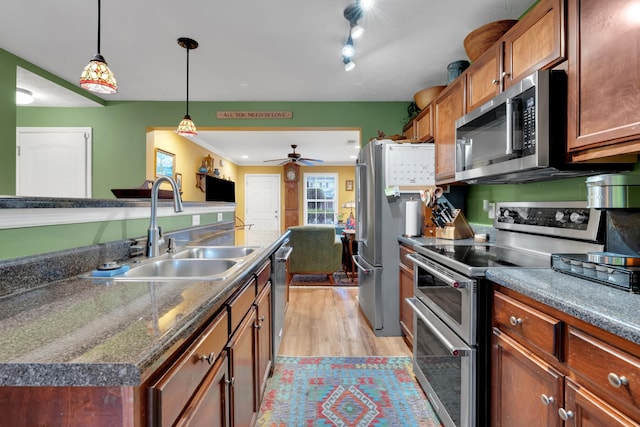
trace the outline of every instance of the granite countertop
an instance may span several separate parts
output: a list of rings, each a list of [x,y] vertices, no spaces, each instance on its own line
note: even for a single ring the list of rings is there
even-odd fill
[[[488,268],[485,276],[490,280],[501,285],[600,328],[640,345],[640,318],[637,313],[640,306],[640,295],[631,293],[594,282],[555,271],[549,268]]]
[[[271,233],[258,235],[252,241],[259,249],[247,258],[245,265],[224,281],[129,282],[97,281],[76,277],[36,288],[27,292],[0,298],[0,385],[9,386],[138,386],[162,363],[167,354],[178,347],[207,320],[286,238],[287,234],[281,235]]]

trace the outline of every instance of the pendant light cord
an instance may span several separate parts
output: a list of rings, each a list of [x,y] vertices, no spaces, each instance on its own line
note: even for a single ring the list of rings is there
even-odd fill
[[[101,0],[98,0],[98,26],[97,45],[97,53],[100,54],[100,44],[101,24]]]
[[[186,69],[187,73],[186,84],[186,114],[188,117],[189,113],[189,51],[189,47],[186,48],[187,54],[187,65]]]

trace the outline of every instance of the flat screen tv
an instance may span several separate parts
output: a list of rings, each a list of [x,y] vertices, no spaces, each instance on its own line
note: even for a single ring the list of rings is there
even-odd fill
[[[233,202],[235,203],[235,183],[232,181],[222,179],[207,175],[205,183],[205,193],[206,201]]]

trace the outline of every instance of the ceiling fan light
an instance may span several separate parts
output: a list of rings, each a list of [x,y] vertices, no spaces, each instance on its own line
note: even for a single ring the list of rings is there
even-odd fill
[[[35,99],[32,92],[28,90],[20,88],[16,88],[16,104],[19,105],[27,105],[33,103]]]
[[[117,82],[115,76],[108,66],[105,60],[100,54],[96,54],[84,69],[80,77],[80,86],[89,91],[102,94],[113,94],[117,92]]]
[[[354,69],[356,65],[353,61],[349,60],[349,61],[345,63],[345,71],[348,72]]]
[[[365,30],[364,29],[361,25],[357,24],[351,27],[351,29],[350,34],[353,39],[357,39],[361,37],[364,33]]]

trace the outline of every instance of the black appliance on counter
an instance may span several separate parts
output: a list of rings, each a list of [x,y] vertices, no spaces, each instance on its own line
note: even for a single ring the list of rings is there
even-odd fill
[[[495,241],[489,244],[459,245],[452,243],[413,246],[417,253],[408,255],[414,263],[414,298],[407,300],[414,311],[414,372],[444,426],[490,426],[491,342],[491,285],[485,278],[485,270],[490,267],[550,267],[551,251],[577,252],[602,251],[602,217],[600,211],[586,208],[586,202],[544,202],[538,203],[498,203],[494,221]]]

